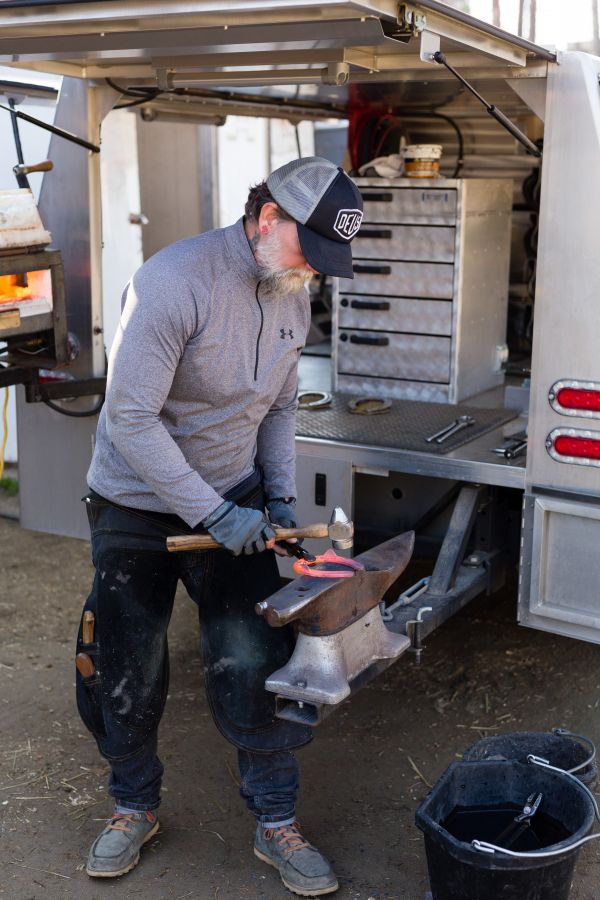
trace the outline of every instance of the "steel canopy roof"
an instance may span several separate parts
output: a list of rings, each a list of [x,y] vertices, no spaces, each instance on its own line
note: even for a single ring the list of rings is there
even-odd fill
[[[448,74],[435,64],[420,59],[422,33],[439,36],[442,49],[457,67],[468,68],[474,77],[490,78],[543,76],[555,54],[477,20],[436,0],[426,0],[400,5],[392,0],[321,0],[317,3],[298,0],[151,0],[144,2],[83,0],[49,4],[46,0],[0,0],[0,64],[90,79],[112,78],[131,83],[163,86],[231,87],[307,84],[338,86],[357,81],[447,80]]]

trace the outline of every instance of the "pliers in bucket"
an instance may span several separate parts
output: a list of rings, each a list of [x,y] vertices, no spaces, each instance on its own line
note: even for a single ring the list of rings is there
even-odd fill
[[[524,832],[530,827],[532,819],[538,811],[543,798],[543,793],[532,793],[527,799],[523,809],[504,830],[498,838],[496,843],[508,850]]]

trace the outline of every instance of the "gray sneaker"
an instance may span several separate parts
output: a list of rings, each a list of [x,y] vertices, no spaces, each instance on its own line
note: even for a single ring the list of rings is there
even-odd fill
[[[95,840],[90,850],[86,868],[87,874],[92,877],[116,877],[127,873],[136,866],[140,858],[140,847],[155,835],[159,827],[157,816],[149,811],[144,812],[121,814],[116,812],[108,822],[107,826]]]
[[[319,850],[306,841],[301,834],[298,822],[276,828],[264,828],[260,825],[257,826],[254,849],[255,855],[261,860],[278,869],[284,885],[292,892],[305,897],[315,897],[334,892],[338,889],[338,881],[329,863]]]

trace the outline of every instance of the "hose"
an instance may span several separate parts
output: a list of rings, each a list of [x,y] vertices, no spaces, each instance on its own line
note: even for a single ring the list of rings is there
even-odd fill
[[[43,401],[49,408],[58,413],[65,416],[75,418],[84,418],[94,416],[100,412],[104,403],[104,395],[96,406],[89,410],[79,411],[69,411],[55,404],[50,399],[43,399]]]

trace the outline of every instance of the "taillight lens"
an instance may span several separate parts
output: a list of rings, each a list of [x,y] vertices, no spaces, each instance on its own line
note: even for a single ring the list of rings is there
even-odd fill
[[[581,458],[600,459],[600,440],[594,440],[585,438],[561,436],[555,440],[554,444],[555,452],[563,456],[569,456]]]
[[[600,412],[600,391],[584,390],[569,388],[563,388],[558,392],[557,397],[558,403],[562,406],[568,409],[579,410],[592,410]]]
[[[555,429],[548,437],[546,441],[546,448],[551,457],[559,462],[583,465],[600,466],[600,432],[580,431],[573,429]]]
[[[549,392],[549,403],[558,414],[588,418],[600,418],[600,384],[591,382],[573,381],[559,381],[554,384]]]

